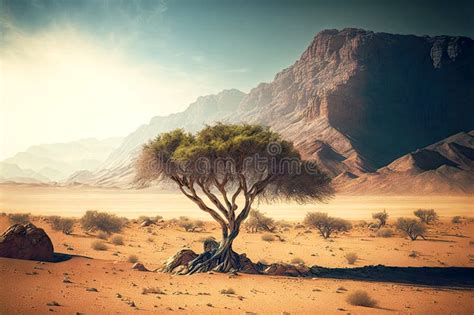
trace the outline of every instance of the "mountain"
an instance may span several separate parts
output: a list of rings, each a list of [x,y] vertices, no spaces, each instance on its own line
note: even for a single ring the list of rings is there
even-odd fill
[[[126,186],[134,177],[133,161],[144,144],[155,137],[160,133],[178,128],[183,128],[191,132],[194,132],[200,129],[206,124],[211,124],[222,119],[234,111],[245,95],[245,93],[235,89],[225,90],[215,95],[210,95],[199,97],[195,102],[191,103],[185,111],[167,116],[157,116],[151,119],[149,124],[143,125],[125,138],[120,146],[113,151],[110,155],[99,167],[97,172],[87,174],[83,172],[73,174],[66,182],[71,183],[76,182],[87,183],[102,186]]]
[[[467,133],[462,132],[426,147],[407,154],[397,159],[388,165],[379,169],[375,172],[364,174],[360,176],[349,178],[345,172],[334,179],[334,183],[338,190],[345,193],[356,194],[432,194],[439,193],[462,194],[474,194],[474,130]]]
[[[294,64],[278,73],[272,82],[259,84],[247,94],[233,90],[231,101],[224,101],[222,95],[222,107],[216,106],[217,101],[207,101],[221,95],[204,97],[193,104],[184,112],[165,117],[157,117],[127,137],[122,146],[115,150],[99,169],[88,177],[88,183],[99,185],[128,185],[134,173],[133,162],[141,145],[161,132],[181,127],[194,132],[204,124],[219,120],[227,122],[245,122],[267,125],[294,143],[304,158],[317,160],[330,175],[348,180],[378,175],[379,170],[398,158],[423,147],[427,149],[410,156],[393,167],[429,169],[442,164],[450,171],[453,166],[446,163],[443,157],[455,163],[466,158],[456,154],[455,160],[442,154],[442,150],[453,154],[467,150],[452,143],[434,154],[429,145],[459,132],[472,130],[474,125],[474,42],[471,38],[450,36],[421,36],[380,33],[358,29],[326,30],[317,34],[306,50]]]
[[[0,171],[0,176],[4,179],[1,181],[23,181],[27,178],[34,180],[43,182],[58,181],[63,180],[76,171],[81,170],[95,170],[121,142],[123,138],[110,138],[105,140],[87,139],[65,143],[46,144],[31,146],[26,151],[17,153],[16,155],[3,161]]]

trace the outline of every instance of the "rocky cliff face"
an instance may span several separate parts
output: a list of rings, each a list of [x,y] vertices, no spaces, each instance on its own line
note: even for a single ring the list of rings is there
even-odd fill
[[[365,169],[377,168],[387,164],[403,154],[422,147],[460,131],[473,129],[474,122],[474,41],[468,38],[443,36],[435,37],[424,37],[378,33],[357,29],[329,30],[320,32],[295,64],[277,74],[273,82],[259,85],[246,96],[239,107],[239,113],[233,116],[234,121],[247,121],[266,124],[283,133],[285,137],[294,141],[306,157],[311,157],[319,147],[317,140],[325,141],[346,158],[357,159]]]
[[[326,30],[319,33],[299,59],[291,66],[277,74],[272,82],[260,84],[246,95],[236,90],[225,91],[217,95],[200,98],[184,112],[166,117],[157,117],[126,138],[122,146],[111,155],[99,172],[94,174],[88,183],[102,185],[124,184],[132,178],[134,172],[131,162],[137,154],[140,146],[160,132],[180,127],[193,131],[201,128],[203,124],[216,121],[257,123],[269,126],[294,143],[304,158],[317,160],[331,176],[349,181],[377,171],[402,156],[459,132],[473,130],[474,123],[474,40],[465,37],[396,35],[355,29]],[[424,167],[441,163],[450,167],[437,153],[429,152],[429,148],[422,152],[412,154],[409,158]]]

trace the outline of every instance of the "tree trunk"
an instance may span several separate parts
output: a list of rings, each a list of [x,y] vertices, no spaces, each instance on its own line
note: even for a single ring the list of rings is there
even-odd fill
[[[192,274],[198,272],[207,272],[213,270],[213,271],[222,272],[238,271],[240,268],[240,262],[239,255],[233,251],[232,246],[233,241],[238,233],[231,233],[231,235],[224,239],[221,243],[219,247],[215,252],[208,256],[204,259],[199,259],[199,257],[189,263],[188,270],[187,274]]]

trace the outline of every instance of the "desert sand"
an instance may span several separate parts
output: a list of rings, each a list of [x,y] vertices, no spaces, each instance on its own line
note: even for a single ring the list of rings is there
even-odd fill
[[[219,237],[219,230],[215,224],[207,222],[202,232],[186,232],[177,225],[164,222],[141,228],[138,223],[130,222],[120,233],[124,239],[124,245],[114,245],[106,239],[107,251],[98,251],[91,248],[91,244],[98,239],[96,233],[85,233],[77,223],[71,236],[52,230],[49,223],[41,217],[35,217],[32,222],[46,231],[53,241],[55,251],[75,255],[71,260],[53,263],[0,258],[0,314],[43,314],[53,312],[64,314],[89,314],[168,313],[303,314],[377,314],[388,313],[415,314],[472,314],[474,307],[474,293],[472,289],[379,282],[239,274],[235,276],[224,274],[210,273],[187,276],[132,270],[128,257],[133,253],[150,271],[159,268],[166,259],[183,247],[188,247],[198,252],[202,252],[202,240],[210,236]],[[306,264],[332,267],[356,267],[378,264],[394,266],[459,266],[472,267],[474,263],[474,223],[453,224],[445,217],[429,230],[427,240],[411,241],[399,234],[389,238],[376,237],[375,233],[364,227],[356,227],[349,232],[335,235],[329,240],[324,240],[315,232],[296,226],[296,221],[288,230],[281,229],[273,234],[278,235],[275,241],[266,242],[261,239],[263,233],[249,233],[243,230],[235,242],[234,250],[246,254],[254,261],[287,262],[300,257]],[[348,294],[358,289],[363,289],[378,302],[378,307],[372,308],[350,305],[346,300]],[[351,252],[357,253],[359,259],[353,266],[349,265],[344,256]],[[0,220],[0,230],[4,230],[11,224],[4,215]],[[233,289],[235,294],[221,294],[222,289]],[[155,293],[142,294],[144,289],[154,289]],[[57,301],[58,306],[47,305]],[[72,283],[64,283],[67,278]]]

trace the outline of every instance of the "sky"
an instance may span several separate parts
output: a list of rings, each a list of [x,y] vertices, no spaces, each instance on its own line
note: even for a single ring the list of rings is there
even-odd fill
[[[424,35],[460,35],[474,37],[474,6],[467,1],[381,1],[329,1],[197,0],[179,1],[157,0],[60,0],[0,0],[0,161],[35,144],[65,142],[90,137],[101,138],[125,136],[155,116],[181,111],[199,96],[217,93],[223,89],[236,88],[246,92],[259,83],[271,81],[276,73],[295,62],[317,33],[323,29],[353,27],[392,33]]]

